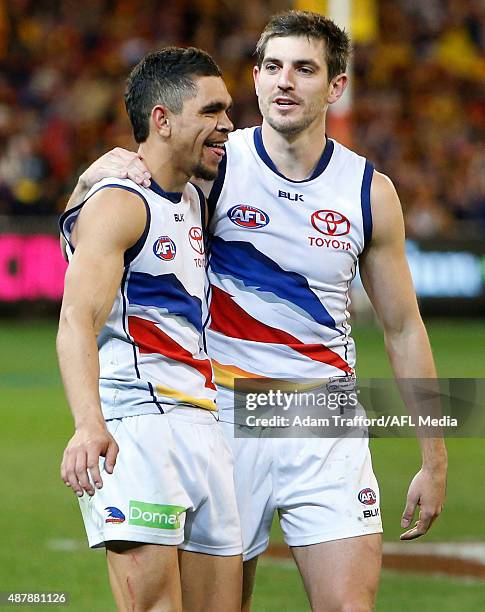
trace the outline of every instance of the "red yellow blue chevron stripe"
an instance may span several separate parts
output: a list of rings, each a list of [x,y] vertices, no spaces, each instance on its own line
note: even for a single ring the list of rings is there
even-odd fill
[[[322,344],[305,344],[287,332],[267,325],[257,320],[242,309],[232,298],[229,294],[216,286],[212,286],[212,297],[210,310],[211,316],[210,329],[227,337],[256,342],[285,345],[302,355],[312,360],[332,366],[348,374],[352,374],[354,369],[337,353]]]

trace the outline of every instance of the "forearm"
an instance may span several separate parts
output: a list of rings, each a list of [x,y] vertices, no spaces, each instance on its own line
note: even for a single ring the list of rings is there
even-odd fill
[[[415,379],[436,378],[436,371],[427,332],[421,319],[404,324],[398,328],[386,331],[384,335],[386,348],[394,374],[397,379]]]
[[[67,313],[61,313],[57,342],[57,351],[62,378],[73,417],[76,429],[89,425],[97,425],[106,426],[102,414],[99,393],[99,363],[98,350],[94,330],[94,326],[87,316],[82,317]]]
[[[439,389],[436,380],[436,370],[428,337],[423,322],[419,319],[396,331],[385,333],[385,341],[386,347],[394,374],[398,382],[403,399],[409,412],[415,415],[422,415],[424,411],[433,416],[441,416],[441,406],[439,400]],[[426,435],[419,435],[418,439],[421,449],[423,465],[432,468],[441,467],[447,463],[447,456],[445,442],[442,436],[431,437]],[[417,386],[421,391],[417,397]],[[426,394],[430,398],[425,400]],[[435,394],[437,399],[432,399]]]

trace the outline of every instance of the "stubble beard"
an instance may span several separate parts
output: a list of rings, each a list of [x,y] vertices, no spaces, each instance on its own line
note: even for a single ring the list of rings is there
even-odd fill
[[[284,117],[275,117],[270,114],[271,103],[264,108],[260,103],[260,111],[265,121],[277,132],[285,136],[294,136],[306,130],[315,120],[318,114],[318,108],[312,105],[300,119],[296,120]]]
[[[216,170],[212,170],[205,166],[200,160],[193,170],[192,175],[196,178],[209,181],[212,181],[216,179],[218,175],[218,167]]]

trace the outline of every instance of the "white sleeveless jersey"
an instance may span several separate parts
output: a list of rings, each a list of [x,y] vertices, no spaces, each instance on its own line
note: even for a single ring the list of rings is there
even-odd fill
[[[111,312],[97,339],[99,349],[101,402],[105,419],[164,412],[166,408],[175,405],[187,405],[214,410],[216,393],[210,361],[203,349],[202,324],[206,272],[203,233],[204,198],[200,190],[189,183],[182,194],[166,193],[153,181],[149,189],[141,187],[129,180],[108,178],[98,182],[89,192],[86,199],[103,188],[125,189],[138,195],[144,201],[147,213],[147,224],[143,235],[137,243],[125,253],[124,275]],[[72,228],[81,208],[82,204],[61,216],[61,231],[69,243]]]
[[[235,377],[261,377],[314,380],[353,375],[355,363],[355,350],[349,323],[349,286],[355,274],[358,260],[371,235],[370,187],[374,167],[365,159],[329,138],[312,177],[303,181],[291,181],[280,174],[265,151],[260,128],[239,130],[230,135],[223,166],[209,196],[209,204],[212,214],[210,229],[212,234],[209,273],[212,289],[209,324],[207,330],[208,352],[212,359],[217,384],[231,388]]]

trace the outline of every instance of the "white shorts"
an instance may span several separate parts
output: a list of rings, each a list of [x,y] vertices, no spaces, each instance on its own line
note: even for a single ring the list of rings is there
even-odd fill
[[[234,434],[234,424],[223,420],[234,421],[230,410],[223,410],[220,417],[224,433],[233,450],[236,493],[241,523],[244,561],[262,553],[268,547],[270,531],[275,511],[278,511],[285,542],[290,546],[303,546],[369,534],[382,532],[378,484],[373,471],[367,437],[353,438],[236,438]],[[229,401],[228,394],[220,392],[218,402],[219,407]]]
[[[241,534],[234,489],[232,455],[214,415],[203,409],[185,407],[175,408],[168,413],[128,417],[108,421],[107,426],[120,448],[113,474],[102,472],[103,488],[90,497],[86,493],[79,500],[90,547],[103,547],[106,541],[119,540],[176,546],[184,550],[214,555],[227,556],[241,554]],[[105,462],[100,459],[100,470]]]

